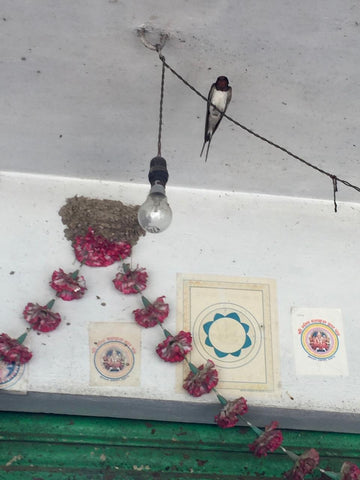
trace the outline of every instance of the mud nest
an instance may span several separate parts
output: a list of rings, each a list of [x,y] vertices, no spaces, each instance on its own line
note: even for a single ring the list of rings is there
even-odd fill
[[[81,196],[76,196],[66,200],[66,202],[59,211],[62,221],[67,227],[64,231],[66,238],[73,242],[76,236],[85,236],[89,227],[93,228],[95,234],[103,236],[109,240],[115,242],[125,242],[135,246],[140,236],[145,235],[145,232],[138,223],[137,216],[139,205],[124,205],[121,201],[93,199]]]

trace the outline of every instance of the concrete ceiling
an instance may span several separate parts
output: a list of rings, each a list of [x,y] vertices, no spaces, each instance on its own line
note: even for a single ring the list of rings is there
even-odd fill
[[[81,0],[60,2],[56,0],[2,0],[0,7],[0,169],[28,172],[146,183],[149,161],[156,155],[161,65],[156,53],[144,47],[137,35],[137,29],[144,25],[150,30],[165,30],[170,36],[163,51],[168,63],[206,96],[212,82],[220,75],[227,75],[233,88],[233,98],[228,110],[231,117],[310,162],[354,184],[360,185],[359,163],[360,107],[360,2],[356,0],[166,0]],[[170,175],[169,186],[177,186],[332,199],[331,180],[248,134],[225,119],[215,134],[207,164],[199,155],[202,146],[206,104],[167,70],[166,74],[162,155],[167,159]],[[360,202],[360,192],[339,185],[338,200]]]

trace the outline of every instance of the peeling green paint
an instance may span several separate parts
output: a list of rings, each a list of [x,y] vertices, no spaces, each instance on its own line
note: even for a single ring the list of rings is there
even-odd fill
[[[159,422],[149,422],[117,419],[36,414],[0,413],[0,480],[183,480],[193,478],[200,480],[242,480],[263,479],[270,480],[282,478],[283,472],[291,468],[291,460],[281,451],[260,459],[256,458],[249,452],[248,445],[254,438],[253,432],[246,428],[220,429],[216,426]],[[316,448],[320,453],[322,468],[338,471],[344,459],[360,464],[360,435],[284,430],[284,445],[298,454],[312,447]],[[319,472],[311,478],[320,478]]]

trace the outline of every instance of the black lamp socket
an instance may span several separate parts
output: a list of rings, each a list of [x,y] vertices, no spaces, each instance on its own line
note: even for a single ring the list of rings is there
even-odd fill
[[[150,168],[148,176],[149,181],[152,186],[156,183],[159,183],[165,187],[169,177],[166,161],[163,157],[157,156],[152,159],[150,163]]]

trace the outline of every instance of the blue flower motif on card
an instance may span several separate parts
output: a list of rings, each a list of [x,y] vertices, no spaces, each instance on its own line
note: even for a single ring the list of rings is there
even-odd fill
[[[242,350],[248,348],[253,344],[248,334],[250,328],[247,323],[242,322],[238,314],[234,312],[227,315],[223,315],[219,313],[215,313],[213,320],[208,322],[203,325],[203,329],[206,334],[205,344],[213,349],[218,358],[222,358],[230,355],[236,357],[240,357]]]

